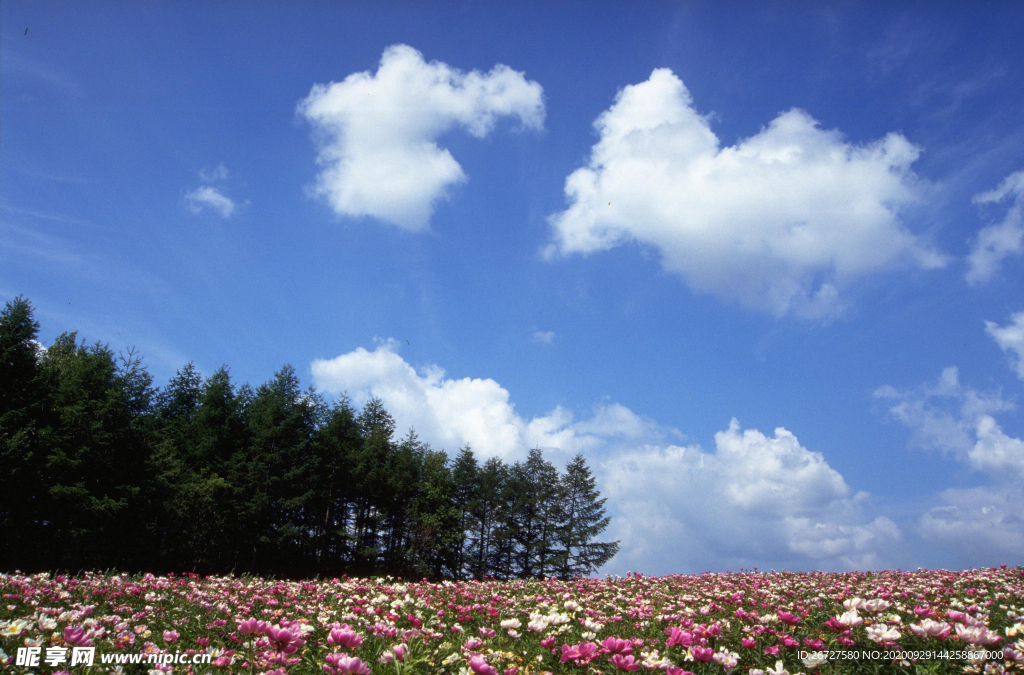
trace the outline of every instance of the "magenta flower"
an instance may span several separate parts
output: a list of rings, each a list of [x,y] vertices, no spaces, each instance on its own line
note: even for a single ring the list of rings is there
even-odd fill
[[[351,630],[347,630],[344,628],[332,629],[327,640],[329,645],[336,645],[348,649],[354,649],[359,647],[363,643],[363,638],[357,633]]]
[[[486,662],[483,657],[477,656],[470,659],[470,668],[475,675],[497,675],[497,669]]]
[[[83,647],[88,646],[92,646],[89,633],[82,628],[69,626],[64,629],[64,639],[69,645]]]
[[[180,638],[180,634],[173,630],[163,631],[163,639],[165,643],[172,644],[176,642]]]
[[[562,649],[561,662],[575,661],[584,664],[588,663],[598,650],[598,646],[592,642],[588,642],[577,645],[562,645]]]
[[[617,669],[625,671],[635,671],[640,669],[641,665],[637,663],[632,655],[624,656],[620,654],[615,654],[610,658],[611,662]]]
[[[238,623],[238,631],[246,635],[264,635],[269,627],[267,623],[263,621],[259,621],[253,618],[251,618]]]
[[[290,629],[278,628],[272,626],[267,628],[266,632],[266,636],[278,651],[287,654],[292,654],[305,644],[305,640],[300,637],[300,633],[297,631],[293,633]]]
[[[370,675],[370,670],[368,666],[358,658],[349,656],[342,654],[328,654],[326,657],[327,664],[324,665],[323,669],[332,675],[350,674],[353,675]]]
[[[688,647],[695,643],[694,635],[689,631],[674,627],[666,630],[666,634],[669,638],[666,643],[666,646],[675,646]]]
[[[714,655],[714,649],[708,647],[706,648],[695,645],[689,648],[689,653],[695,661],[702,662],[712,662]]]
[[[800,623],[800,618],[790,612],[780,611],[777,614],[779,619],[783,622],[791,626],[794,626]]]
[[[633,653],[632,644],[627,640],[610,637],[602,642],[603,647],[608,653],[615,654],[629,655]]]

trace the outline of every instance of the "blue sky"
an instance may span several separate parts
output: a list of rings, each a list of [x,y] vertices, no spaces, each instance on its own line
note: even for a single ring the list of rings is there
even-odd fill
[[[779,3],[56,3],[4,2],[0,12],[0,301],[24,294],[35,304],[45,344],[66,329],[121,350],[136,344],[159,385],[190,359],[206,374],[226,363],[237,381],[263,382],[286,362],[326,395],[381,396],[401,424],[448,451],[469,442],[480,455],[516,459],[537,444],[558,464],[583,451],[598,475],[623,551],[603,571],[657,573],[741,568],[959,567],[1021,562],[1024,540],[1023,312],[1024,92],[1019,85],[1024,14],[1014,2],[967,6]]]

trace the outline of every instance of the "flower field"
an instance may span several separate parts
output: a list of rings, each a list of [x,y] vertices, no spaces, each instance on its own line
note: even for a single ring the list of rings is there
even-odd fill
[[[0,575],[0,662],[5,673],[265,673],[275,675],[429,673],[490,675],[589,674],[662,671],[668,675],[699,674],[1024,672],[1024,568],[1000,568],[983,570],[858,573],[741,573],[571,580],[411,583],[393,579],[341,579],[292,582],[243,577],[87,575]],[[52,648],[95,647],[92,666],[61,664],[17,665],[18,647]],[[111,654],[210,654],[209,664],[113,664]]]

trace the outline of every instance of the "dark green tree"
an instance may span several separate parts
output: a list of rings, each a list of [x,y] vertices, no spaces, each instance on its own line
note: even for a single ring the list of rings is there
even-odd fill
[[[598,542],[592,541],[605,530],[610,522],[610,518],[606,517],[604,506],[606,499],[601,498],[596,488],[596,482],[583,456],[578,453],[569,463],[561,479],[560,514],[563,519],[556,531],[555,538],[559,547],[557,568],[559,576],[566,578],[589,575],[609,560],[618,552],[619,542]]]
[[[45,387],[40,375],[41,346],[37,341],[39,326],[34,319],[31,304],[21,296],[7,303],[0,317],[0,541],[6,542],[0,549],[0,569],[17,564],[25,565],[31,543],[38,540],[38,532],[33,534],[39,521],[42,494],[40,462],[42,458],[40,436],[46,404]],[[20,561],[14,557],[18,551],[22,554]]]

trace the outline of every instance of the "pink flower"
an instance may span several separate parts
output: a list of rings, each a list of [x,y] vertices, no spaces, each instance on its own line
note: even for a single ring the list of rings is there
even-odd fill
[[[613,637],[608,637],[602,644],[607,653],[616,654],[628,655],[633,653],[633,649],[630,641]]]
[[[541,640],[540,643],[543,648],[549,649],[553,647],[557,639],[553,636]]]
[[[92,646],[89,633],[82,628],[69,626],[64,629],[64,639],[69,645],[82,647],[87,646]]]
[[[775,645],[764,648],[764,653],[767,655],[778,655],[780,648],[778,645]]]
[[[471,658],[469,662],[472,672],[478,675],[497,675],[497,669],[486,662],[483,657],[479,656]]]
[[[165,643],[172,644],[176,642],[180,638],[180,634],[173,630],[163,631],[163,639]]]
[[[640,669],[640,664],[636,663],[634,658],[632,655],[624,656],[620,654],[614,654],[611,658],[611,662],[617,669],[625,671],[635,671]]]
[[[916,637],[933,637],[944,638],[950,634],[952,629],[949,625],[943,622],[939,622],[929,619],[925,619],[917,624],[911,624],[907,627]]]
[[[358,658],[340,654],[328,654],[326,657],[327,664],[324,665],[324,670],[333,675],[347,674],[356,675],[370,675],[370,670],[368,666]]]
[[[961,641],[976,645],[988,645],[997,643],[1001,641],[1002,637],[983,626],[965,626],[957,623],[956,628],[956,632]]]
[[[688,647],[695,643],[694,637],[691,632],[677,628],[671,628],[666,630],[666,634],[669,638],[666,643],[666,646],[677,646]]]
[[[675,666],[672,666],[665,670],[665,675],[695,675],[691,671],[687,671]]]
[[[226,668],[230,667],[231,663],[231,658],[229,657],[221,656],[214,660],[211,665],[215,668]]]
[[[266,629],[266,636],[279,652],[287,654],[292,654],[305,644],[305,640],[301,638],[298,631],[294,632],[288,629],[280,628],[271,626]]]
[[[492,629],[485,627],[481,627],[477,630],[481,636],[485,638],[492,638],[496,636],[496,632]]]
[[[595,643],[590,642],[577,645],[562,645],[561,663],[565,663],[569,661],[577,661],[582,664],[586,664],[594,656],[598,649]]]
[[[702,662],[712,662],[714,655],[714,649],[709,647],[705,648],[695,645],[689,648],[689,653],[695,661]]]
[[[503,675],[518,675],[519,671],[518,667],[512,666],[503,671]]]
[[[238,628],[240,632],[246,635],[262,635],[266,633],[269,626],[266,622],[250,618],[239,623]]]
[[[790,612],[780,611],[777,614],[780,620],[785,623],[791,626],[794,626],[800,623],[800,618]]]
[[[359,647],[363,643],[363,638],[357,633],[351,630],[347,630],[344,628],[332,629],[327,640],[329,645],[336,645],[348,649],[354,649]]]
[[[463,649],[467,651],[474,651],[479,650],[483,643],[480,639],[476,638],[472,638],[467,640],[464,644]]]
[[[756,647],[756,640],[749,638],[741,638],[741,643],[742,647],[749,649]]]
[[[403,663],[407,660],[408,654],[408,648],[405,644],[400,644],[392,647],[392,651],[396,660]]]

